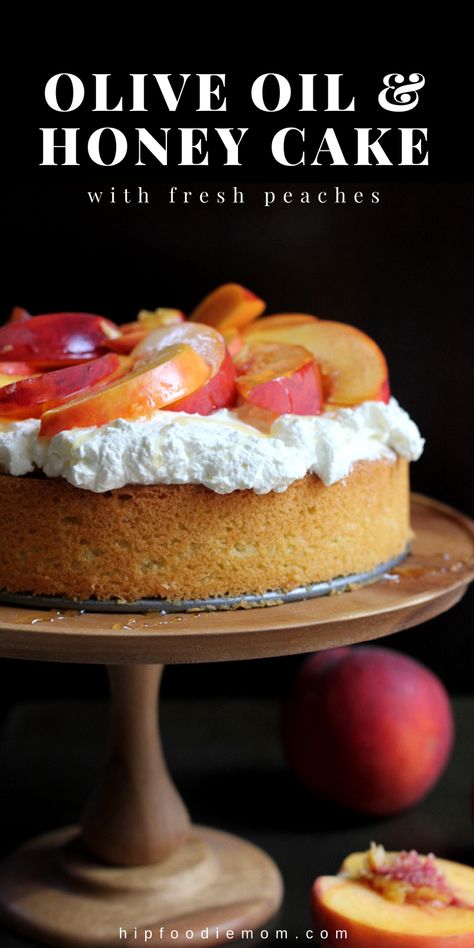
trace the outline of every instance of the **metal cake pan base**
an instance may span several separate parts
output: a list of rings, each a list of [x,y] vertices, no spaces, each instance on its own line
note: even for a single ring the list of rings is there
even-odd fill
[[[287,592],[272,590],[261,595],[249,594],[238,596],[225,596],[202,599],[172,600],[157,598],[141,599],[131,602],[116,600],[100,600],[96,599],[78,600],[57,596],[41,596],[29,594],[0,593],[0,602],[8,605],[61,610],[80,610],[107,613],[133,613],[156,612],[163,614],[197,611],[209,611],[270,606],[316,598],[345,591],[359,585],[363,585],[377,580],[404,560],[409,552],[408,547],[399,555],[381,564],[369,571],[338,577],[328,581],[315,583],[297,587]]]

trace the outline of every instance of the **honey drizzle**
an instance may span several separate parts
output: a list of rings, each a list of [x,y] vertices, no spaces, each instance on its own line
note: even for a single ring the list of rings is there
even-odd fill
[[[383,580],[397,582],[404,580],[414,580],[425,577],[431,577],[435,578],[460,573],[467,569],[472,568],[474,561],[472,557],[454,559],[447,551],[428,555],[410,553],[406,560],[383,575]]]

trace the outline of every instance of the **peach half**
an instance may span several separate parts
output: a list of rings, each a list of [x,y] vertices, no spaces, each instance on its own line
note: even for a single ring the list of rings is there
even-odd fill
[[[329,932],[328,945],[340,945],[340,931],[347,932],[346,943],[353,948],[474,948],[474,869],[457,863],[415,853],[385,853],[384,848],[373,845],[368,853],[353,853],[345,860],[338,876],[323,876],[316,879],[312,889],[311,903],[315,923]]]

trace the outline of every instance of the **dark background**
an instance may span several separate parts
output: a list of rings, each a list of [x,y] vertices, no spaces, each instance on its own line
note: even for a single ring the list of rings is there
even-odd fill
[[[175,306],[189,311],[204,294],[223,281],[240,281],[268,301],[267,312],[300,311],[352,323],[374,336],[388,358],[393,393],[418,423],[428,442],[422,459],[412,466],[412,487],[469,512],[473,480],[472,459],[472,250],[473,188],[462,181],[468,176],[468,148],[453,150],[452,138],[445,134],[448,113],[452,129],[459,120],[459,105],[442,71],[427,70],[421,57],[365,67],[362,61],[349,73],[348,88],[360,97],[360,113],[342,116],[301,116],[296,100],[290,111],[270,116],[248,111],[248,103],[236,93],[236,110],[231,114],[198,115],[191,108],[171,117],[163,112],[138,117],[92,114],[88,111],[52,116],[42,99],[45,78],[63,70],[80,74],[111,71],[104,49],[90,68],[67,50],[17,63],[11,75],[8,124],[14,146],[7,152],[3,191],[3,227],[9,244],[3,274],[4,316],[15,303],[35,313],[65,310],[97,312],[120,321],[131,321],[140,307]],[[107,124],[125,126],[248,125],[255,129],[243,169],[111,168],[39,168],[39,125],[80,125],[86,131]],[[430,166],[424,169],[297,168],[284,173],[268,161],[268,132],[284,125],[304,125],[316,131],[330,125],[347,129],[355,125],[428,125],[430,129]],[[439,673],[452,692],[471,691],[474,684],[474,649],[472,635],[472,595],[459,606],[425,626],[395,636],[386,643],[418,657]],[[169,669],[164,680],[164,694],[279,694],[285,689],[299,658]],[[104,671],[90,666],[39,664],[4,661],[0,699],[4,707],[21,698],[104,694],[106,686]],[[428,81],[420,109],[397,117],[372,109],[382,75],[392,69],[425,72]],[[302,60],[294,70],[276,51],[271,62],[259,60],[254,69],[235,73],[229,88],[248,88],[248,79],[269,70],[285,73],[345,71],[338,61]],[[175,52],[167,60],[131,56],[126,72],[193,72],[193,67]],[[244,191],[245,205],[215,205],[213,197],[219,188],[230,195],[233,185]],[[189,206],[167,204],[168,190],[173,183],[194,192]],[[107,190],[114,185],[118,203],[91,206],[86,191]],[[119,191],[127,186],[133,199],[139,184],[149,192],[149,205],[119,202]],[[230,72],[229,64],[204,56],[195,71]],[[272,208],[263,208],[263,191],[270,187],[279,196]],[[312,194],[311,205],[300,205],[297,197],[303,188]],[[280,197],[286,189],[294,192],[294,203],[285,206]],[[346,203],[333,203],[335,186],[345,192]],[[209,191],[209,203],[201,206],[196,198],[200,189]],[[321,189],[328,192],[328,204],[320,205],[315,196]],[[372,189],[381,192],[379,205],[369,204]],[[354,191],[364,192],[363,204],[354,204]]]

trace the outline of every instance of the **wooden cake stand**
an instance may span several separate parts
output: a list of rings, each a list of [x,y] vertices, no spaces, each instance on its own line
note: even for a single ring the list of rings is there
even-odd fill
[[[34,839],[15,851],[0,867],[0,914],[7,925],[40,941],[59,946],[115,946],[124,944],[121,928],[133,944],[144,943],[144,929],[152,932],[147,945],[180,946],[198,940],[200,931],[208,929],[208,941],[218,944],[240,937],[241,930],[262,926],[277,912],[284,894],[280,874],[272,860],[254,845],[223,832],[194,825],[169,776],[159,742],[156,702],[164,663],[225,661],[301,653],[375,639],[419,624],[450,608],[461,598],[474,574],[474,523],[450,508],[419,496],[413,496],[412,521],[416,536],[411,554],[403,564],[379,582],[337,595],[267,608],[206,613],[148,614],[61,613],[0,606],[0,656],[48,661],[105,663],[109,666],[113,711],[109,752],[100,781],[79,826],[56,830]]]

